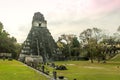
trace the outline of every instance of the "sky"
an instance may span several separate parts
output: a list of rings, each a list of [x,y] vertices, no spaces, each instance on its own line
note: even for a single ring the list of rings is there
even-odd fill
[[[35,12],[41,12],[44,16],[47,21],[47,27],[51,33],[54,39],[57,40],[58,37],[62,34],[74,34],[78,36],[79,36],[80,33],[86,29],[96,27],[101,29],[106,30],[111,33],[116,31],[118,27],[119,25],[120,27],[120,0],[0,0],[0,22],[2,22],[4,26],[4,28],[10,35],[15,37],[19,43],[22,43],[26,38],[31,28],[32,24],[32,18]]]

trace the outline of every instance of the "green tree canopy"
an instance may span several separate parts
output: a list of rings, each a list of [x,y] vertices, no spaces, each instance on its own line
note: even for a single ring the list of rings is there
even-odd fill
[[[0,21],[0,53],[12,53],[13,58],[16,58],[19,52],[18,51],[20,48],[20,46],[17,42],[16,38],[14,37],[10,37],[9,33],[5,30],[3,29],[3,25]],[[19,47],[18,48],[18,46],[19,46]]]

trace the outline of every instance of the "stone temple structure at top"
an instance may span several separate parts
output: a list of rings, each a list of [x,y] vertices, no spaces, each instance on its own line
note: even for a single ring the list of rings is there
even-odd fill
[[[38,12],[34,13],[34,14],[32,22],[32,26],[30,31],[27,37],[22,46],[21,54],[20,55],[24,56],[28,55],[26,56],[30,55],[37,56],[42,56],[43,60],[43,61],[52,60],[52,56],[56,54],[56,52],[57,46],[52,36],[51,35],[51,34],[47,28],[47,22],[44,17],[43,14],[39,13],[41,12]]]
[[[38,12],[34,14],[32,23],[32,27],[47,27],[47,22],[44,18],[43,14],[42,14],[39,12]]]

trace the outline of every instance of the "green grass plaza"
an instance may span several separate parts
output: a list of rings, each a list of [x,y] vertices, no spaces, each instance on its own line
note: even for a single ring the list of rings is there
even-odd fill
[[[115,60],[115,59],[111,61],[107,61],[107,63],[101,63],[93,62],[95,63],[90,63],[90,61],[61,61],[55,62],[55,64],[60,65],[65,65],[67,68],[67,70],[55,70],[57,73],[57,76],[63,76],[68,80],[75,80],[73,79],[80,80],[120,80],[120,70],[119,65],[120,67],[120,62]],[[5,60],[6,61],[0,60],[0,80],[51,80],[45,76],[44,75],[37,72],[24,64],[20,62],[15,60],[11,61]],[[48,75],[52,77],[52,71],[54,71],[54,70],[54,69],[48,66],[45,66],[45,69],[49,70],[51,74]]]

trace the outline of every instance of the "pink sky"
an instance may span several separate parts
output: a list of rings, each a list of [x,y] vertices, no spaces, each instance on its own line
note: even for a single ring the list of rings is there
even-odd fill
[[[109,12],[113,11],[117,9],[120,9],[120,0],[90,0],[90,6],[89,6],[92,13],[93,13],[96,12],[94,13],[99,12]]]

